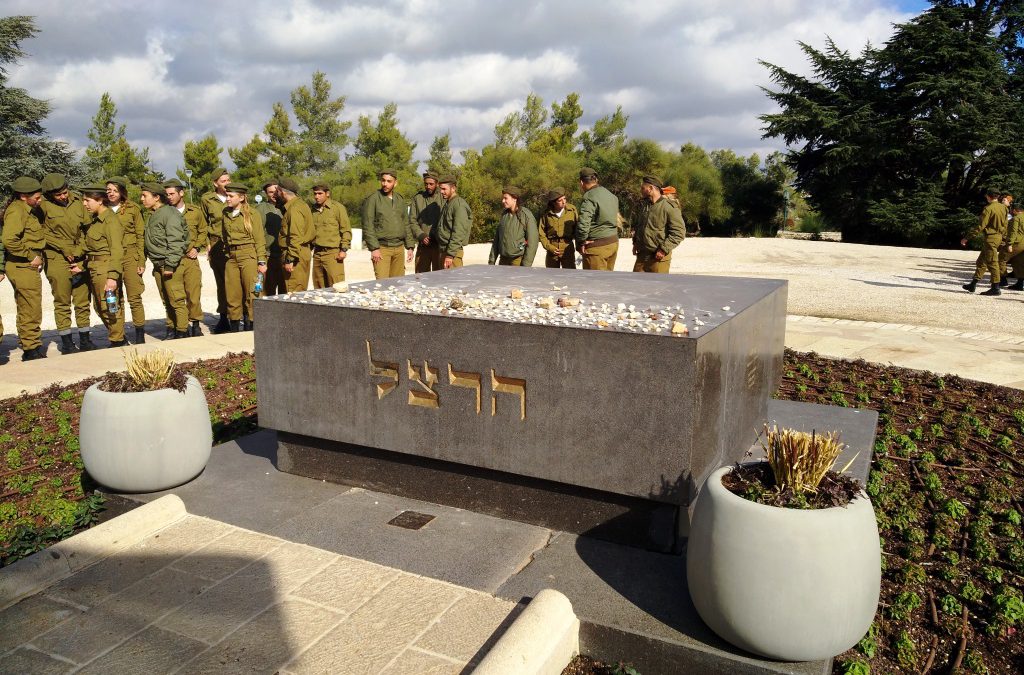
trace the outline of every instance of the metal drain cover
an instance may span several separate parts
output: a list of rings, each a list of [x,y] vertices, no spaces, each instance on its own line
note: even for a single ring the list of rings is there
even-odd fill
[[[388,524],[411,530],[419,530],[434,519],[436,516],[412,511],[404,511],[388,522]]]

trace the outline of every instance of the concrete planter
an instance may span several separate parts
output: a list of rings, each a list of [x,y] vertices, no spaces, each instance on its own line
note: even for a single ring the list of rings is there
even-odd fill
[[[205,468],[211,454],[212,434],[208,407],[202,387],[194,377],[188,375],[186,390],[182,393],[169,389],[132,393],[100,391],[98,383],[91,386],[84,395],[80,421],[80,450],[86,471],[100,484],[120,492],[153,492],[177,486],[194,478]]]
[[[870,501],[863,494],[846,507],[812,510],[785,509],[753,503],[728,491],[720,481],[731,468],[727,466],[712,473],[696,501],[687,551],[687,576],[691,597],[700,616],[720,637],[745,650],[769,658],[788,661],[807,661],[829,658],[854,646],[870,627],[877,608],[880,589],[880,546],[875,517]]]

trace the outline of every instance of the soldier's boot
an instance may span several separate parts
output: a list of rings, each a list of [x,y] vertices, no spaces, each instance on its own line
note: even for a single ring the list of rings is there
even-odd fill
[[[178,333],[172,328],[174,327],[169,327],[166,332],[164,339],[165,341],[168,340],[178,339]]]
[[[977,279],[973,279],[967,284],[962,285],[962,288],[966,290],[971,293],[975,292],[977,285]]]
[[[111,348],[123,347],[128,345],[128,340],[121,340],[119,341],[111,341],[109,345],[110,349]]]
[[[1010,287],[1011,290],[1024,291],[1024,278],[1019,278],[1014,286]]]
[[[243,322],[243,330],[246,331],[252,331],[253,329],[253,321],[249,320],[250,319],[245,319]]]
[[[174,335],[175,339],[181,339],[189,337],[189,334],[187,330],[185,331],[174,331]]]
[[[79,331],[79,351],[85,352],[97,349],[97,346],[91,341],[90,332],[88,331]]]
[[[201,327],[201,323],[198,319],[191,322],[190,331],[190,337],[200,337],[203,335]]]
[[[1001,295],[1001,291],[999,283],[993,283],[988,291],[984,291],[979,295],[988,296],[997,296]]]
[[[230,324],[227,318],[227,314],[220,314],[220,318],[219,321],[213,329],[212,332],[215,334],[221,334],[230,331]]]
[[[999,285],[1000,287],[1004,288],[1008,286],[1008,280],[1005,276],[1000,280]]]
[[[28,361],[46,358],[46,354],[43,350],[42,345],[37,347],[26,351],[22,354],[22,361]]]
[[[135,344],[141,344],[145,343],[145,326],[135,326],[134,331]]]
[[[240,328],[241,320],[231,320],[229,323],[229,332],[239,332]]]
[[[61,348],[60,350],[62,354],[69,354],[77,352],[78,350],[73,340],[73,336],[70,334],[60,335],[61,343]]]

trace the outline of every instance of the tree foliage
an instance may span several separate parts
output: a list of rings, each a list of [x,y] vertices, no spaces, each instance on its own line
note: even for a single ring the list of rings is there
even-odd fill
[[[179,169],[176,174],[179,180],[191,185],[194,193],[201,194],[209,189],[213,183],[212,175],[215,170],[222,166],[221,155],[223,151],[214,134],[210,134],[198,140],[186,141],[183,151],[184,169]],[[185,173],[186,168],[192,172],[191,176]]]
[[[87,134],[91,144],[85,149],[83,161],[90,179],[101,181],[113,176],[125,176],[133,183],[137,184],[142,182],[163,179],[163,175],[152,168],[148,148],[137,149],[128,142],[126,135],[126,125],[117,123],[117,106],[109,93],[105,91],[101,96],[97,112],[92,119],[92,125]]]

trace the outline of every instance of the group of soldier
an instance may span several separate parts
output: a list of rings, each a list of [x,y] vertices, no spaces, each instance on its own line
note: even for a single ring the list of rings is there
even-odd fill
[[[130,343],[124,327],[128,309],[134,329],[131,343],[145,342],[144,273],[148,260],[153,266],[153,279],[165,308],[166,340],[202,335],[202,274],[198,258],[205,252],[216,283],[219,320],[213,333],[253,329],[253,297],[306,290],[311,278],[315,289],[329,287],[345,280],[344,262],[352,242],[352,230],[345,206],[332,199],[329,184],[313,184],[311,204],[304,199],[294,178],[275,179],[260,186],[263,193],[250,204],[248,186],[233,181],[225,168],[213,172],[213,188],[195,204],[187,203],[185,186],[178,179],[141,185],[141,209],[128,198],[128,179],[115,176],[72,193],[64,176],[49,173],[41,181],[24,175],[11,184],[12,198],[4,210],[0,252],[0,281],[6,274],[15,290],[17,329],[24,361],[46,357],[41,340],[42,300],[41,271],[49,280],[61,353],[97,349],[90,336],[90,303],[108,330],[112,348]],[[379,187],[362,204],[363,239],[378,279],[404,275],[407,262],[413,262],[416,273],[461,267],[472,226],[472,209],[459,194],[456,176],[424,172],[422,189],[408,200],[397,191],[397,171],[382,168]],[[502,211],[490,255],[491,264],[532,266],[539,244],[546,250],[546,267],[576,268],[578,252],[584,269],[612,270],[618,253],[619,202],[616,196],[600,185],[596,171],[584,167],[579,175],[582,198],[578,209],[568,202],[565,189],[553,188],[543,196],[546,206],[539,219],[523,204],[523,190],[512,185],[502,188]],[[645,176],[640,187],[645,200],[633,228],[634,271],[668,272],[673,249],[686,237],[680,207],[656,176]]]
[[[981,239],[981,248],[973,278],[962,287],[973,294],[979,284],[987,272],[991,278],[991,288],[980,295],[995,296],[1001,295],[1001,287],[1024,292],[1024,219],[1021,204],[1014,204],[1013,195],[992,188],[985,191],[987,204],[983,210],[977,226],[960,242],[965,247],[970,239]],[[1008,274],[1010,265],[1017,280],[1015,286],[1009,287]]]

